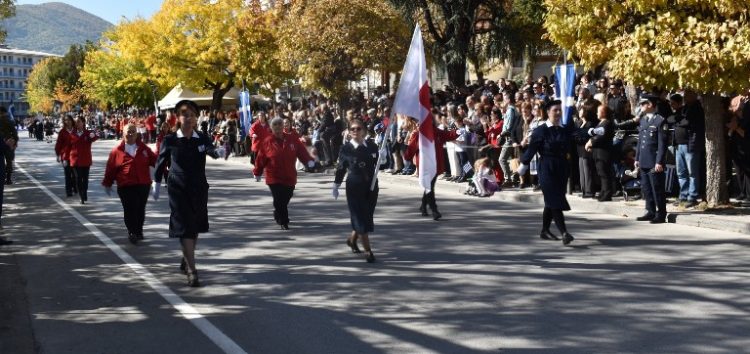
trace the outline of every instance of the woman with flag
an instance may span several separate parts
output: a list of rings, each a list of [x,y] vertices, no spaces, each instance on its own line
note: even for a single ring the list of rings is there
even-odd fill
[[[365,139],[367,131],[362,120],[353,118],[349,125],[349,134],[352,139],[341,147],[332,193],[334,199],[338,199],[340,186],[346,175],[346,195],[350,216],[351,225],[353,230],[347,242],[353,253],[362,253],[356,244],[360,238],[365,251],[366,261],[370,263],[376,262],[369,240],[369,233],[374,231],[374,213],[377,202],[379,190],[376,174],[382,152],[374,141]]]

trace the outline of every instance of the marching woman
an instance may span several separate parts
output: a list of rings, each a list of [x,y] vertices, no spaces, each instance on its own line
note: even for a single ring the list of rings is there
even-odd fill
[[[445,142],[457,140],[458,136],[457,130],[451,131],[439,129],[436,124],[435,120],[433,120],[433,127],[435,135],[435,139],[434,144],[435,148],[436,172],[431,182],[431,187],[429,192],[425,191],[422,198],[421,205],[419,209],[422,216],[428,216],[427,209],[428,205],[432,213],[433,218],[436,222],[443,216],[438,210],[435,197],[435,185],[437,177],[445,171],[444,154],[443,146]],[[419,152],[419,129],[412,131],[404,157],[405,160],[412,160]],[[420,160],[417,157],[417,162]]]
[[[364,140],[367,133],[364,123],[360,119],[355,119],[350,122],[349,129],[351,140],[341,147],[332,194],[336,200],[340,194],[338,190],[346,174],[346,197],[350,215],[351,225],[353,230],[347,242],[353,253],[361,253],[356,243],[360,237],[364,248],[367,262],[372,263],[376,261],[370,245],[368,234],[374,231],[374,225],[373,218],[379,191],[377,180],[375,180],[375,170],[378,165],[379,157],[378,146],[371,140]]]
[[[82,116],[78,116],[75,122],[75,131],[69,135],[69,165],[71,166],[76,186],[80,199],[80,204],[84,204],[87,200],[87,193],[89,181],[89,173],[92,162],[91,144],[95,141],[99,139],[95,132],[86,130],[86,119]]]
[[[69,161],[70,145],[70,135],[74,132],[75,126],[75,122],[72,116],[67,115],[63,117],[63,127],[58,134],[55,146],[55,150],[57,157],[57,161],[61,163],[64,169],[64,176],[66,196],[70,197],[77,191],[76,188],[74,175]]]
[[[543,223],[540,238],[547,240],[560,240],[557,236],[551,233],[549,229],[553,218],[562,236],[563,245],[567,245],[575,239],[567,230],[565,223],[563,212],[571,209],[566,198],[567,183],[570,171],[567,156],[568,147],[576,140],[576,134],[585,134],[585,130],[576,129],[572,119],[568,125],[562,125],[562,116],[561,101],[556,100],[548,103],[546,107],[548,115],[548,120],[533,131],[526,150],[521,158],[522,165],[518,169],[519,175],[525,175],[529,168],[529,164],[536,154],[539,154],[538,168],[539,183],[543,194],[545,205],[543,213]],[[603,135],[603,128],[592,128],[587,131],[588,135]]]
[[[121,143],[110,152],[102,184],[107,195],[111,195],[113,182],[117,182],[117,192],[124,210],[124,219],[128,234],[129,241],[135,245],[139,240],[143,240],[143,226],[145,219],[145,210],[148,198],[150,186],[152,182],[150,168],[156,164],[156,155],[147,145],[137,138],[138,134],[136,126],[132,123],[125,126],[125,136]]]
[[[180,268],[187,276],[188,286],[195,287],[200,286],[195,263],[195,250],[199,234],[209,231],[208,212],[207,208],[209,187],[205,173],[206,154],[215,159],[223,157],[223,149],[215,149],[209,137],[195,130],[198,108],[194,102],[182,100],[175,107],[178,117],[175,133],[167,135],[161,145],[155,171],[152,192],[154,200],[158,200],[165,167],[170,166],[167,181],[167,187],[170,209],[169,237],[180,239],[183,256],[181,260]]]
[[[253,173],[255,178],[259,183],[264,172],[266,176],[266,183],[271,191],[273,197],[274,215],[275,220],[282,230],[289,230],[288,204],[292,197],[297,181],[296,160],[298,159],[309,168],[313,168],[316,164],[308,152],[306,147],[299,139],[283,131],[283,119],[276,117],[271,122],[271,135],[266,137],[259,143]]]

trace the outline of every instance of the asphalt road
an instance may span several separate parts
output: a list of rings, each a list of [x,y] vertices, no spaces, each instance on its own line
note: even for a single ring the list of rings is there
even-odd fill
[[[211,232],[201,236],[197,257],[203,288],[188,288],[178,268],[180,253],[177,241],[167,238],[169,208],[165,197],[148,205],[145,232],[146,241],[136,247],[128,243],[118,198],[107,197],[99,186],[111,142],[95,142],[89,203],[81,206],[75,198],[63,198],[62,169],[55,161],[52,144],[23,139],[16,164],[63,202],[62,206],[19,170],[15,184],[6,189],[3,225],[16,244],[0,249],[0,261],[9,260],[19,271],[12,287],[22,286],[28,321],[14,319],[16,327],[30,324],[36,351],[47,353],[482,353],[750,353],[750,251],[750,241],[744,235],[669,224],[652,226],[602,214],[569,212],[568,227],[577,238],[571,247],[538,239],[540,208],[535,205],[474,198],[438,191],[438,202],[445,219],[439,222],[420,217],[416,210],[422,192],[415,188],[383,183],[376,215],[376,231],[371,237],[378,262],[373,265],[350,253],[344,242],[350,230],[345,198],[334,201],[330,196],[331,175],[302,175],[290,207],[291,231],[280,231],[273,221],[270,193],[265,185],[250,179],[249,167],[217,160],[208,163]],[[21,353],[30,343],[24,340],[11,347]]]

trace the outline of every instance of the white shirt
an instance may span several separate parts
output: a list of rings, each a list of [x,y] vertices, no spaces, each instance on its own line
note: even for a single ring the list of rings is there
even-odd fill
[[[135,157],[136,155],[137,150],[138,146],[137,144],[127,144],[126,142],[125,147],[125,152],[132,157]]]
[[[184,134],[181,129],[178,129],[176,132],[177,139],[178,138],[183,138],[184,136]],[[195,130],[193,130],[192,138],[199,138],[199,136]]]
[[[560,124],[556,125],[552,123],[552,121],[553,120],[549,119],[545,121],[545,124],[549,127],[557,126],[559,127],[562,125]]]
[[[360,144],[353,140],[353,139],[348,142],[355,148],[353,149],[357,149],[360,145]],[[367,147],[366,141],[364,139],[361,145]]]

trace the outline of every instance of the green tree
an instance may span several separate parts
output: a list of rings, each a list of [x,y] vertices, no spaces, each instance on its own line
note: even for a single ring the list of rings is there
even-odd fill
[[[719,94],[723,92],[738,92],[748,89],[750,74],[750,3],[743,1],[719,0],[702,1],[682,0],[669,1],[635,0],[620,2],[605,0],[593,0],[585,2],[573,2],[561,0],[545,0],[548,12],[545,24],[551,40],[577,57],[584,66],[591,68],[606,63],[611,74],[637,85],[655,86],[667,89],[690,88],[702,93],[706,114],[706,153],[708,169],[707,174],[707,198],[710,206],[726,204],[729,198],[725,181],[726,175],[724,113]]]
[[[52,114],[54,106],[54,101],[53,97],[55,84],[52,82],[49,68],[52,61],[59,60],[58,58],[46,58],[36,64],[33,69],[27,80],[25,95],[26,99],[30,106],[30,111],[46,114]]]
[[[15,0],[0,0],[0,20],[8,18],[15,16]],[[0,43],[4,43],[7,36],[7,32],[4,28],[0,28]]]
[[[287,69],[294,69],[305,87],[320,90],[329,95],[340,98],[348,91],[348,82],[361,79],[367,70],[400,71],[409,45],[410,30],[394,8],[387,3],[379,0],[352,0],[344,2],[337,0],[294,0],[280,27],[280,40],[281,56]]]

